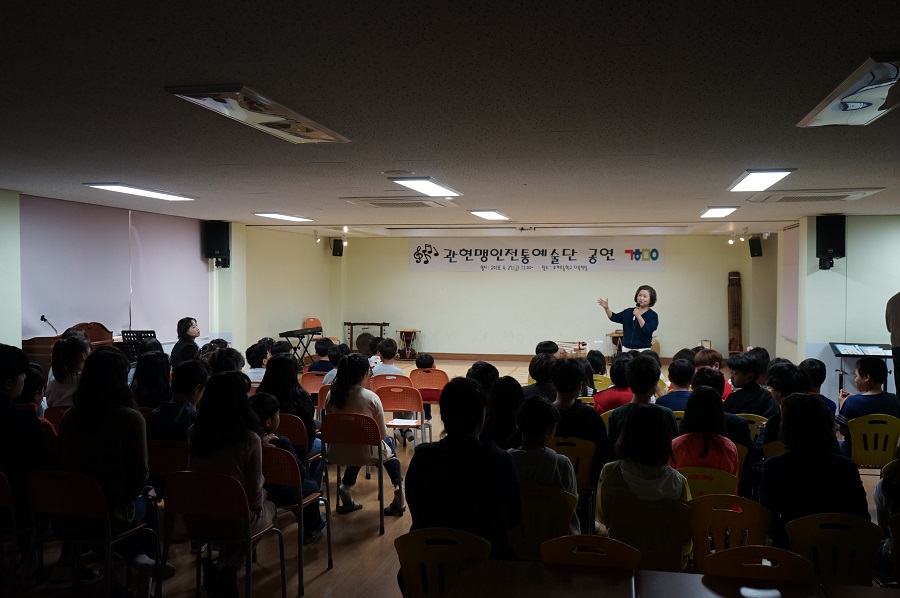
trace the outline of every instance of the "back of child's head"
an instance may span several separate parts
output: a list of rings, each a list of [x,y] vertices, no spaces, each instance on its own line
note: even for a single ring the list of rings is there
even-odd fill
[[[697,352],[694,357],[694,363],[695,367],[721,367],[724,363],[723,355],[718,351],[714,349],[704,349]]]
[[[209,375],[207,368],[201,362],[194,360],[183,362],[172,369],[172,378],[171,385],[172,389],[175,394],[190,394],[198,387],[205,388]]]
[[[581,365],[575,359],[567,358],[554,360],[551,366],[551,380],[555,389],[560,393],[570,393],[575,391],[584,383],[584,371]]]
[[[617,356],[613,361],[610,368],[610,378],[614,387],[621,388],[628,388],[627,371],[628,363],[634,358],[626,353],[624,353]]]
[[[0,392],[8,392],[3,387],[8,386],[12,389],[16,389],[18,385],[17,380],[23,373],[26,373],[29,367],[29,361],[25,353],[20,348],[4,344],[0,344]],[[7,397],[11,399],[15,397]],[[17,395],[21,393],[16,392]]]
[[[442,390],[439,400],[440,415],[446,431],[451,436],[471,434],[477,430],[479,424],[483,422],[488,395],[484,387],[474,379],[457,377],[448,382]]]
[[[710,367],[701,367],[695,372],[691,381],[691,387],[696,388],[703,386],[711,387],[719,393],[720,397],[724,394],[725,382],[724,376],[720,370]]]
[[[589,361],[583,357],[575,358],[576,362],[581,366],[584,372],[583,383],[583,393],[587,393],[589,389],[594,389],[593,369]]]
[[[415,362],[416,368],[421,369],[429,369],[434,368],[435,361],[434,358],[431,354],[423,353],[418,353]]]
[[[256,343],[263,345],[270,351],[272,347],[275,343],[274,339],[270,337],[263,337]]]
[[[602,352],[598,350],[590,350],[587,354],[587,358],[590,363],[595,375],[606,375],[607,367],[606,359]]]
[[[887,382],[888,369],[884,359],[871,356],[864,356],[857,361],[856,370],[862,378],[870,376],[871,381],[877,384],[883,385]]]
[[[273,344],[270,350],[270,354],[273,356],[278,354],[291,353],[293,349],[289,341],[284,340],[282,341],[278,341]]]
[[[530,377],[538,383],[545,383],[550,381],[551,377],[551,369],[555,359],[551,354],[541,353],[534,356],[530,361],[528,370]]]
[[[139,341],[138,356],[148,352],[155,351],[163,352],[164,350],[159,340],[154,337],[144,337]]]
[[[767,365],[766,370],[766,376],[768,377],[771,373],[773,369],[783,364],[793,364],[789,359],[779,357],[775,357],[770,360]]]
[[[395,340],[390,338],[385,338],[378,344],[377,351],[383,360],[389,361],[394,359],[397,353],[397,344]]]
[[[269,354],[269,350],[267,346],[260,343],[256,343],[248,348],[245,353],[247,362],[251,368],[262,368],[264,363],[268,358]]]
[[[523,437],[538,439],[544,437],[549,429],[557,425],[560,420],[560,415],[558,410],[551,401],[544,397],[535,396],[524,399],[516,414],[516,424]]]
[[[825,363],[815,358],[809,358],[800,362],[798,366],[801,370],[805,371],[810,378],[813,388],[820,388],[824,382],[827,376],[827,371]]]
[[[535,355],[542,354],[556,355],[559,351],[559,347],[557,343],[551,340],[540,341],[536,346],[535,351]]]
[[[72,334],[63,337],[55,343],[52,350],[51,367],[54,378],[61,383],[67,380],[81,369],[86,355],[90,354],[91,346],[86,335]]]
[[[499,378],[499,372],[496,367],[489,363],[484,361],[475,361],[466,374],[466,378],[476,381],[483,389],[486,393],[490,393],[494,385]]]
[[[760,373],[760,365],[756,357],[748,352],[734,354],[730,356],[727,361],[727,365],[730,370],[740,372],[744,374],[751,375],[758,377]]]
[[[660,378],[660,365],[651,357],[643,355],[639,355],[631,360],[628,364],[626,374],[629,388],[636,394],[643,393],[656,388]]]
[[[323,358],[327,357],[328,349],[333,346],[334,346],[334,342],[329,338],[325,337],[320,339],[315,342],[315,351],[318,357]]]
[[[245,366],[245,361],[240,352],[235,349],[230,347],[220,348],[214,351],[209,355],[208,360],[213,373],[220,373],[234,371],[240,371]]]
[[[385,339],[380,336],[375,336],[377,337],[372,337],[369,343],[369,349],[370,357],[376,355],[378,352],[378,347],[380,343]]]
[[[669,380],[673,385],[681,387],[687,387],[691,385],[691,381],[695,373],[695,369],[692,362],[685,359],[675,359],[668,367],[668,376]]]
[[[263,392],[257,393],[250,397],[250,404],[252,409],[259,419],[261,426],[268,419],[274,417],[280,410],[280,402],[274,395]]]
[[[811,386],[811,381],[808,374],[797,366],[786,360],[783,362],[779,362],[769,368],[767,379],[769,386],[774,393],[778,393],[782,398],[794,393],[808,393]]]
[[[335,367],[337,367],[343,354],[340,345],[335,345],[328,348],[327,355],[329,362]]]
[[[695,352],[693,349],[687,348],[683,348],[674,354],[672,360],[685,359],[693,364]]]
[[[725,423],[723,405],[720,392],[708,386],[698,386],[693,389],[686,403],[681,429],[682,433],[703,433],[725,435]],[[706,447],[708,453],[708,443]]]
[[[14,403],[25,405],[41,402],[44,392],[45,384],[45,380],[41,366],[37,363],[31,362],[25,372],[25,379],[22,391],[18,398],[11,398]]]
[[[615,447],[617,458],[622,459],[632,460],[644,465],[653,466],[661,466],[667,464],[672,456],[672,433],[669,422],[670,415],[663,409],[657,406],[639,404],[629,411],[626,417]]]
[[[641,355],[649,357],[653,359],[661,368],[661,362],[659,354],[652,350],[645,350],[641,352]]]
[[[759,368],[760,373],[767,373],[769,364],[771,359],[768,351],[762,347],[753,347],[746,352],[754,356],[759,364]]]

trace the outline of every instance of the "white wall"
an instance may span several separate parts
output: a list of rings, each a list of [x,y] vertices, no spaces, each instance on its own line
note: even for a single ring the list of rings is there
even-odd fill
[[[596,302],[598,296],[608,297],[613,308],[621,310],[633,303],[634,290],[641,284],[650,284],[658,291],[661,326],[658,332],[662,356],[670,356],[684,346],[694,346],[702,339],[711,339],[718,350],[727,351],[727,295],[728,271],[740,271],[746,286],[752,264],[746,244],[727,245],[724,236],[667,237],[666,271],[653,273],[526,272],[502,279],[477,272],[412,273],[408,270],[407,239],[354,239],[345,252],[346,285],[344,319],[354,321],[389,321],[389,334],[396,338],[397,328],[421,328],[420,349],[431,352],[469,353],[530,354],[539,340],[587,340],[590,348],[598,348],[606,353],[611,349],[605,335],[619,327],[606,319]],[[765,325],[765,320],[754,318],[748,287],[743,286],[744,321]],[[774,314],[773,293],[758,293],[767,302],[762,313]],[[768,322],[770,330],[759,332],[765,338],[774,337],[774,318]],[[753,337],[744,326],[744,342]]]
[[[22,336],[21,307],[22,292],[20,248],[20,219],[19,196],[17,192],[0,189],[0,312],[3,316],[0,320],[0,343],[21,347]]]

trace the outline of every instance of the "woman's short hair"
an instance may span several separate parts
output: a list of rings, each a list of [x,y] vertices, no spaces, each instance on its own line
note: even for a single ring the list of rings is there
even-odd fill
[[[826,452],[837,452],[838,445],[834,429],[834,416],[821,399],[807,393],[792,393],[783,399],[782,406],[782,420],[780,430],[780,437],[789,450],[799,449]]]
[[[441,391],[439,402],[440,415],[448,435],[461,435],[474,433],[482,421],[487,403],[487,393],[479,383],[472,379],[457,377],[448,382]]]
[[[177,335],[179,339],[187,340],[191,337],[186,336],[188,331],[196,322],[196,319],[192,317],[185,317],[178,320],[176,328],[177,330]]]
[[[666,465],[672,456],[672,433],[669,420],[671,416],[668,411],[655,405],[649,405],[637,404],[632,407],[626,418],[621,432],[616,443],[616,456],[620,459],[629,459],[645,465]]]
[[[695,367],[713,367],[717,365],[720,367],[726,364],[725,363],[722,354],[718,351],[714,349],[703,349],[695,354],[694,359],[694,363]]]
[[[649,306],[652,307],[656,304],[657,300],[657,294],[654,288],[648,285],[642,285],[637,288],[635,293],[634,298],[635,303],[637,303],[638,295],[641,291],[646,291],[650,294],[650,299]]]

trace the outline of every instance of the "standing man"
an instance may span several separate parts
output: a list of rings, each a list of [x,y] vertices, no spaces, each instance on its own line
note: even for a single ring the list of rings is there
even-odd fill
[[[900,395],[900,383],[898,379],[897,369],[900,356],[900,293],[896,293],[888,302],[886,308],[886,323],[887,329],[890,333],[890,338],[892,350],[892,354],[895,385],[895,394]]]

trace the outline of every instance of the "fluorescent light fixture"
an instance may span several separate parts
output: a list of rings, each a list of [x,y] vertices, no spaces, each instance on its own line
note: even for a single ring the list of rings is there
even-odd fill
[[[192,201],[197,198],[186,196],[173,194],[161,191],[141,188],[117,183],[84,183],[84,185],[94,188],[110,191],[153,198],[169,201]]]
[[[900,85],[896,85],[900,77],[900,54],[877,54],[868,59],[795,126],[800,128],[832,125],[839,126],[864,126],[870,124],[888,112],[900,103]]]
[[[226,84],[226,85],[166,87],[165,90],[187,101],[292,143],[345,143],[351,141],[345,137],[320,125],[284,106],[240,84]]]
[[[436,181],[430,177],[388,177],[391,181],[414,190],[431,197],[455,197],[462,194],[453,189]]]
[[[796,170],[796,168],[785,168],[781,169],[751,169],[744,172],[728,189],[730,192],[753,192],[764,191],[782,179]]]
[[[288,221],[295,222],[311,222],[314,220],[308,218],[277,213],[255,213],[256,216]]]
[[[736,207],[721,206],[719,207],[712,206],[705,209],[701,214],[701,218],[720,218],[725,217],[733,213],[738,208]]]
[[[488,220],[509,220],[508,216],[502,213],[495,210],[475,210],[469,212],[478,217]]]

